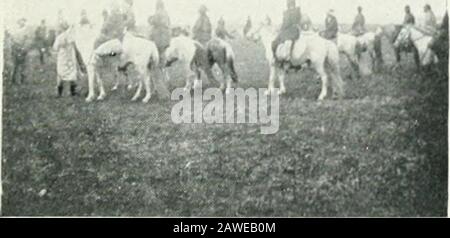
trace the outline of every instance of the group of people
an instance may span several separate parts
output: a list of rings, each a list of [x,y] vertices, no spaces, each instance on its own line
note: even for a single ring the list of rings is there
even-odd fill
[[[301,8],[296,6],[296,0],[287,0],[287,9],[283,15],[283,21],[279,35],[272,44],[273,53],[275,55],[277,47],[282,43],[290,44],[291,56],[294,45],[293,43],[300,37],[300,30],[309,28],[311,24],[310,18],[306,17],[307,19],[303,19],[300,9]],[[329,9],[325,19],[325,30],[320,34],[325,38],[331,40],[336,40],[338,34],[339,26],[337,18],[336,18],[334,9]],[[356,36],[361,36],[367,32],[365,16],[364,16],[362,6],[357,6],[357,14],[352,25],[352,34]],[[424,7],[424,20],[423,29],[431,35],[435,32],[438,26],[435,15],[428,3]],[[415,25],[416,23],[415,18],[411,11],[410,6],[406,5],[405,8],[405,15],[403,25]]]
[[[125,29],[129,32],[137,34],[136,25],[136,21],[133,9],[134,5],[133,0],[116,0],[110,2],[110,6],[103,11],[103,22],[100,36],[96,39],[95,48],[113,39],[122,39],[124,35]],[[308,16],[302,14],[300,8],[296,4],[296,0],[287,0],[287,9],[283,15],[283,20],[279,34],[273,42],[272,49],[275,55],[278,46],[283,43],[290,44],[291,54],[294,47],[294,43],[301,35],[301,30],[308,30],[313,26]],[[150,29],[150,33],[149,37],[156,45],[161,56],[163,56],[165,51],[169,46],[173,31],[169,15],[165,7],[163,0],[157,0],[155,13],[148,18],[148,22]],[[205,44],[212,39],[214,33],[216,37],[224,39],[234,39],[233,35],[227,31],[223,17],[219,19],[215,33],[213,29],[208,13],[208,9],[205,5],[201,5],[198,11],[199,15],[191,31],[193,39],[203,44]],[[60,36],[69,29],[70,25],[64,16],[62,9],[58,13],[58,20],[56,29],[52,31],[48,31],[45,20],[43,20],[35,32],[35,40],[43,46],[45,39],[48,39],[48,35]],[[325,38],[331,40],[335,40],[339,29],[339,25],[333,9],[330,9],[327,13],[325,20],[325,30],[320,34]],[[363,13],[363,8],[359,6],[352,27],[352,33],[356,36],[363,35],[367,31],[365,17]],[[436,18],[429,4],[424,7],[425,18],[424,29],[432,34],[436,30],[437,26]],[[25,42],[27,37],[26,19],[22,18],[18,23],[19,26],[15,38],[17,42]],[[62,44],[63,40],[56,40],[54,49],[58,51],[67,51],[67,46],[70,52],[76,51],[74,44]],[[405,6],[405,10],[404,25],[414,25],[416,22],[409,6]],[[86,10],[82,10],[78,24],[83,25],[89,25],[91,22],[88,17]],[[74,61],[75,54],[65,54],[67,53],[58,54],[60,61]],[[23,59],[25,53],[22,47],[16,47],[15,54],[19,56],[19,59]],[[244,36],[251,27],[251,19],[249,17],[244,28]],[[43,64],[45,51],[40,51],[40,58]],[[107,54],[112,52],[116,49],[106,49]],[[63,76],[69,74],[59,73]],[[66,67],[65,70],[71,70]],[[46,47],[38,47],[44,49]]]
[[[76,56],[76,49],[74,44],[68,44],[69,38],[65,33],[71,26],[65,16],[63,10],[58,10],[56,26],[54,30],[49,30],[44,19],[40,25],[35,29],[34,42],[39,45],[40,58],[42,65],[44,62],[44,55],[47,53],[44,46],[51,36],[53,43],[49,48],[53,47],[57,54],[57,60],[58,76],[61,80],[58,79],[58,95],[62,95],[62,81],[68,81],[73,82],[76,78],[76,74],[71,72],[78,70],[75,68],[77,61]],[[110,5],[102,12],[103,22],[101,26],[101,35],[95,40],[94,49],[111,40],[123,38],[125,30],[134,34],[140,35],[136,28],[136,20],[134,12],[134,0],[116,0],[110,2]],[[157,0],[155,13],[148,18],[148,24],[150,31],[148,38],[154,42],[158,49],[160,56],[164,56],[164,51],[169,47],[173,32],[170,18],[164,4],[163,0]],[[198,9],[199,15],[191,32],[193,39],[205,45],[212,38],[214,33],[218,37],[224,39],[232,39],[235,37],[227,31],[223,17],[219,19],[215,33],[213,29],[208,13],[208,9],[204,4]],[[24,42],[30,39],[29,33],[30,29],[26,25],[26,18],[20,18],[17,29],[14,33],[15,49],[17,49],[13,54],[17,56],[23,61],[27,50]],[[89,18],[86,10],[82,10],[77,24],[82,26],[92,24]],[[118,48],[113,49],[104,49],[107,54],[112,53]]]

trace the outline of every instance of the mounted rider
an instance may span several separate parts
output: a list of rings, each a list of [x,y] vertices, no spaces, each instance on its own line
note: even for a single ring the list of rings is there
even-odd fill
[[[192,31],[193,33],[193,39],[199,42],[204,45],[211,39],[212,35],[212,26],[209,18],[207,14],[208,9],[205,5],[201,5],[199,9],[199,17],[196,22],[194,26]]]
[[[434,35],[436,33],[438,26],[436,19],[436,17],[429,4],[426,4],[424,7],[424,23],[423,27],[426,33],[430,35]]]
[[[364,9],[360,6],[359,5],[357,9],[358,13],[355,18],[352,27],[352,32],[354,36],[360,36],[365,34],[367,30],[366,31],[365,21],[365,17],[362,12],[363,10]]]
[[[407,5],[405,7],[405,15],[403,23],[403,25],[415,25],[415,18],[413,14],[412,15],[410,7],[411,6]]]
[[[335,41],[337,40],[338,28],[338,24],[337,19],[335,16],[334,10],[332,9],[331,9],[327,12],[327,16],[325,20],[325,30],[323,33],[323,37],[329,40]]]
[[[169,15],[165,8],[164,2],[162,0],[158,0],[156,4],[156,9],[155,14],[148,19],[148,22],[151,27],[150,39],[155,43],[158,49],[158,53],[163,57],[165,50],[169,47],[171,38],[171,23]]]
[[[278,48],[281,44],[286,43],[288,48],[290,49],[289,53],[285,61],[290,61],[294,47],[294,43],[299,39],[300,35],[301,13],[300,8],[296,6],[296,0],[287,0],[287,9],[284,13],[283,18],[283,22],[279,34],[272,44],[272,50],[275,60],[277,57],[276,53]]]
[[[133,0],[115,0],[110,7],[109,11],[104,11],[104,20],[101,31],[101,35],[97,39],[94,44],[96,56],[113,56],[121,53],[122,49],[121,41],[123,40],[125,30],[130,31],[135,31],[135,17],[133,11]],[[103,44],[113,40],[118,40],[107,44]]]
[[[215,33],[217,37],[223,39],[223,40],[230,39],[234,39],[234,36],[228,32],[225,26],[225,22],[223,18],[224,17],[221,17],[218,22],[218,24]]]

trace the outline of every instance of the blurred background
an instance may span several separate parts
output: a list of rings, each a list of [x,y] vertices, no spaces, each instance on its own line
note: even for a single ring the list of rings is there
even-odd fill
[[[323,24],[327,10],[333,8],[340,24],[348,24],[352,22],[356,13],[357,6],[363,6],[367,24],[387,24],[392,23],[397,24],[401,23],[404,15],[403,11],[404,5],[410,5],[413,13],[420,24],[423,13],[423,5],[430,4],[437,17],[441,19],[447,6],[447,0],[391,0],[387,1],[359,0],[347,0],[343,1],[327,0],[297,0],[297,4],[301,6],[302,12],[309,15],[314,24]],[[205,4],[209,10],[209,16],[214,24],[222,15],[229,25],[243,25],[249,15],[254,21],[260,21],[268,15],[277,23],[281,22],[282,11],[286,8],[286,1],[274,0],[190,0],[165,0],[166,7],[171,17],[173,24],[180,25],[193,25],[197,15],[197,10],[201,4]],[[58,10],[62,10],[66,18],[71,22],[76,22],[82,9],[86,9],[90,18],[94,21],[100,21],[102,10],[114,0],[98,0],[94,1],[88,0],[2,0],[2,14],[6,27],[11,28],[20,17],[27,17],[29,25],[37,25],[42,19],[46,19],[48,26],[56,23]],[[134,7],[138,25],[146,25],[148,17],[154,13],[156,0],[135,0]]]

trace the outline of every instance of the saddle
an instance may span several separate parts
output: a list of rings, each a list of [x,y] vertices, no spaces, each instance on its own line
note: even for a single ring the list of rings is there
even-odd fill
[[[121,41],[117,39],[113,39],[113,40],[108,41],[99,46],[95,51],[95,54],[101,57],[113,57],[119,55],[123,53],[122,43]]]

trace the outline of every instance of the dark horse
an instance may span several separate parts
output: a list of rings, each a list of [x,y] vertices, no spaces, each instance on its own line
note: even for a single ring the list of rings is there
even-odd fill
[[[439,61],[438,66],[439,71],[444,74],[448,74],[449,46],[449,33],[448,16],[448,12],[446,12],[442,23],[439,30],[435,36],[434,36],[432,41],[429,47],[437,56]]]

